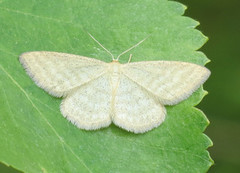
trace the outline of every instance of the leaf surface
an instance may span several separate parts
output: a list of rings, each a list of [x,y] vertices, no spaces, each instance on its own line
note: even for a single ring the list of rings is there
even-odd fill
[[[61,114],[59,108],[61,99],[52,97],[36,86],[23,69],[18,60],[19,55],[24,52],[41,50],[71,53],[99,59],[107,62],[111,62],[111,57],[92,40],[87,33],[91,33],[97,40],[113,53],[115,57],[128,48],[150,35],[142,44],[120,58],[121,63],[127,62],[130,53],[134,54],[131,61],[164,60],[173,60],[184,61],[203,65],[209,61],[202,52],[196,51],[206,42],[207,38],[195,28],[199,23],[187,17],[182,16],[186,7],[177,2],[162,0],[124,0],[120,1],[104,0],[90,1],[86,0],[76,1],[72,0],[68,1],[63,0],[51,1],[44,0],[40,1],[26,0],[1,0],[0,5],[0,119],[0,161],[24,172],[139,172],[206,172],[213,163],[206,149],[213,144],[203,132],[209,122],[201,111],[193,107],[201,101],[206,92],[201,88],[185,101],[177,105],[167,107],[167,116],[165,122],[159,127],[147,133],[138,135],[127,132],[113,125],[107,128],[95,131],[88,131],[80,130],[65,119]]]

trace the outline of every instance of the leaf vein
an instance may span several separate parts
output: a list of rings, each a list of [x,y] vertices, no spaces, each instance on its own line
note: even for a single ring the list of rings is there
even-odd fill
[[[8,8],[4,8],[0,7],[1,10],[5,10],[6,11],[15,13],[20,14],[27,16],[29,16],[42,19],[48,20],[63,24],[63,23],[66,24],[70,24],[74,26],[81,27],[82,29],[82,26],[78,24],[73,23],[70,21],[65,21],[58,19],[49,17],[41,16],[25,12],[17,10],[10,9]]]
[[[80,162],[89,172],[92,172],[87,166],[82,159],[79,158],[74,152],[71,148],[63,139],[58,133],[55,129],[43,115],[41,112],[33,102],[27,93],[18,83],[2,66],[1,64],[0,67],[0,68],[9,78],[20,90],[21,91],[23,92],[27,99],[32,105],[34,108],[42,117],[47,124],[52,130],[58,138],[62,144],[64,144],[71,152]]]

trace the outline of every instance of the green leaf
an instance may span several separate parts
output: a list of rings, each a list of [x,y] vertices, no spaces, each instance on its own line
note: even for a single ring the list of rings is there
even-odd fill
[[[61,99],[55,98],[36,86],[23,69],[18,60],[19,55],[24,52],[41,50],[63,52],[81,55],[96,58],[107,62],[111,62],[111,57],[92,40],[86,32],[89,32],[102,44],[116,56],[141,40],[150,35],[146,41],[130,52],[133,56],[132,61],[153,60],[173,60],[184,61],[203,65],[209,61],[202,52],[196,51],[206,42],[207,38],[195,28],[199,23],[187,17],[182,16],[186,7],[179,3],[165,0],[123,0],[119,1],[109,0],[97,0],[93,1],[85,0],[76,1],[72,0],[41,1],[29,0],[0,0],[0,117],[0,161],[7,165],[10,165],[24,172],[170,172],[206,172],[213,163],[206,149],[212,144],[209,138],[202,133],[209,123],[204,114],[199,110],[193,107],[201,101],[206,92],[201,88],[185,101],[177,105],[167,107],[167,116],[165,122],[159,127],[147,133],[138,135],[127,132],[113,125],[107,128],[95,131],[88,131],[80,130],[65,119],[61,114],[59,108]],[[129,54],[121,57],[120,62],[127,62]]]

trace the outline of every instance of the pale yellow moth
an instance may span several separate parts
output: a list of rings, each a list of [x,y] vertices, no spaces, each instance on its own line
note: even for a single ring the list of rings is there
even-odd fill
[[[166,114],[166,110],[164,105],[175,105],[187,98],[206,81],[210,74],[209,70],[202,66],[190,63],[177,61],[155,61],[129,62],[125,64],[120,64],[118,60],[120,56],[142,43],[145,39],[122,53],[115,59],[113,55],[96,40],[93,36],[89,34],[98,44],[112,56],[112,62],[108,63],[95,59],[82,56],[64,53],[41,51],[29,52],[23,53],[20,57],[20,61],[30,76],[38,86],[42,88],[50,94],[57,97],[63,97],[60,108],[63,115],[80,129],[93,130],[109,126],[112,122],[116,125],[128,131],[136,133],[144,133],[158,126],[164,121]]]

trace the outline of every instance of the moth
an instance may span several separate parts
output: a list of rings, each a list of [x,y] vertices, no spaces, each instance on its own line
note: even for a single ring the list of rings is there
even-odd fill
[[[87,130],[94,130],[109,126],[112,122],[116,125],[128,131],[136,133],[144,133],[160,125],[164,120],[167,114],[164,105],[174,105],[186,99],[206,81],[210,74],[209,70],[202,66],[186,62],[174,61],[154,61],[130,62],[131,56],[128,63],[120,64],[118,60],[120,56],[142,43],[145,39],[122,53],[116,58],[90,34],[89,34],[98,44],[112,56],[112,62],[108,63],[92,58],[72,54],[43,51],[27,52],[20,55],[20,61],[30,77],[34,80],[37,85],[55,97],[63,97],[60,108],[62,115],[79,128]]]

